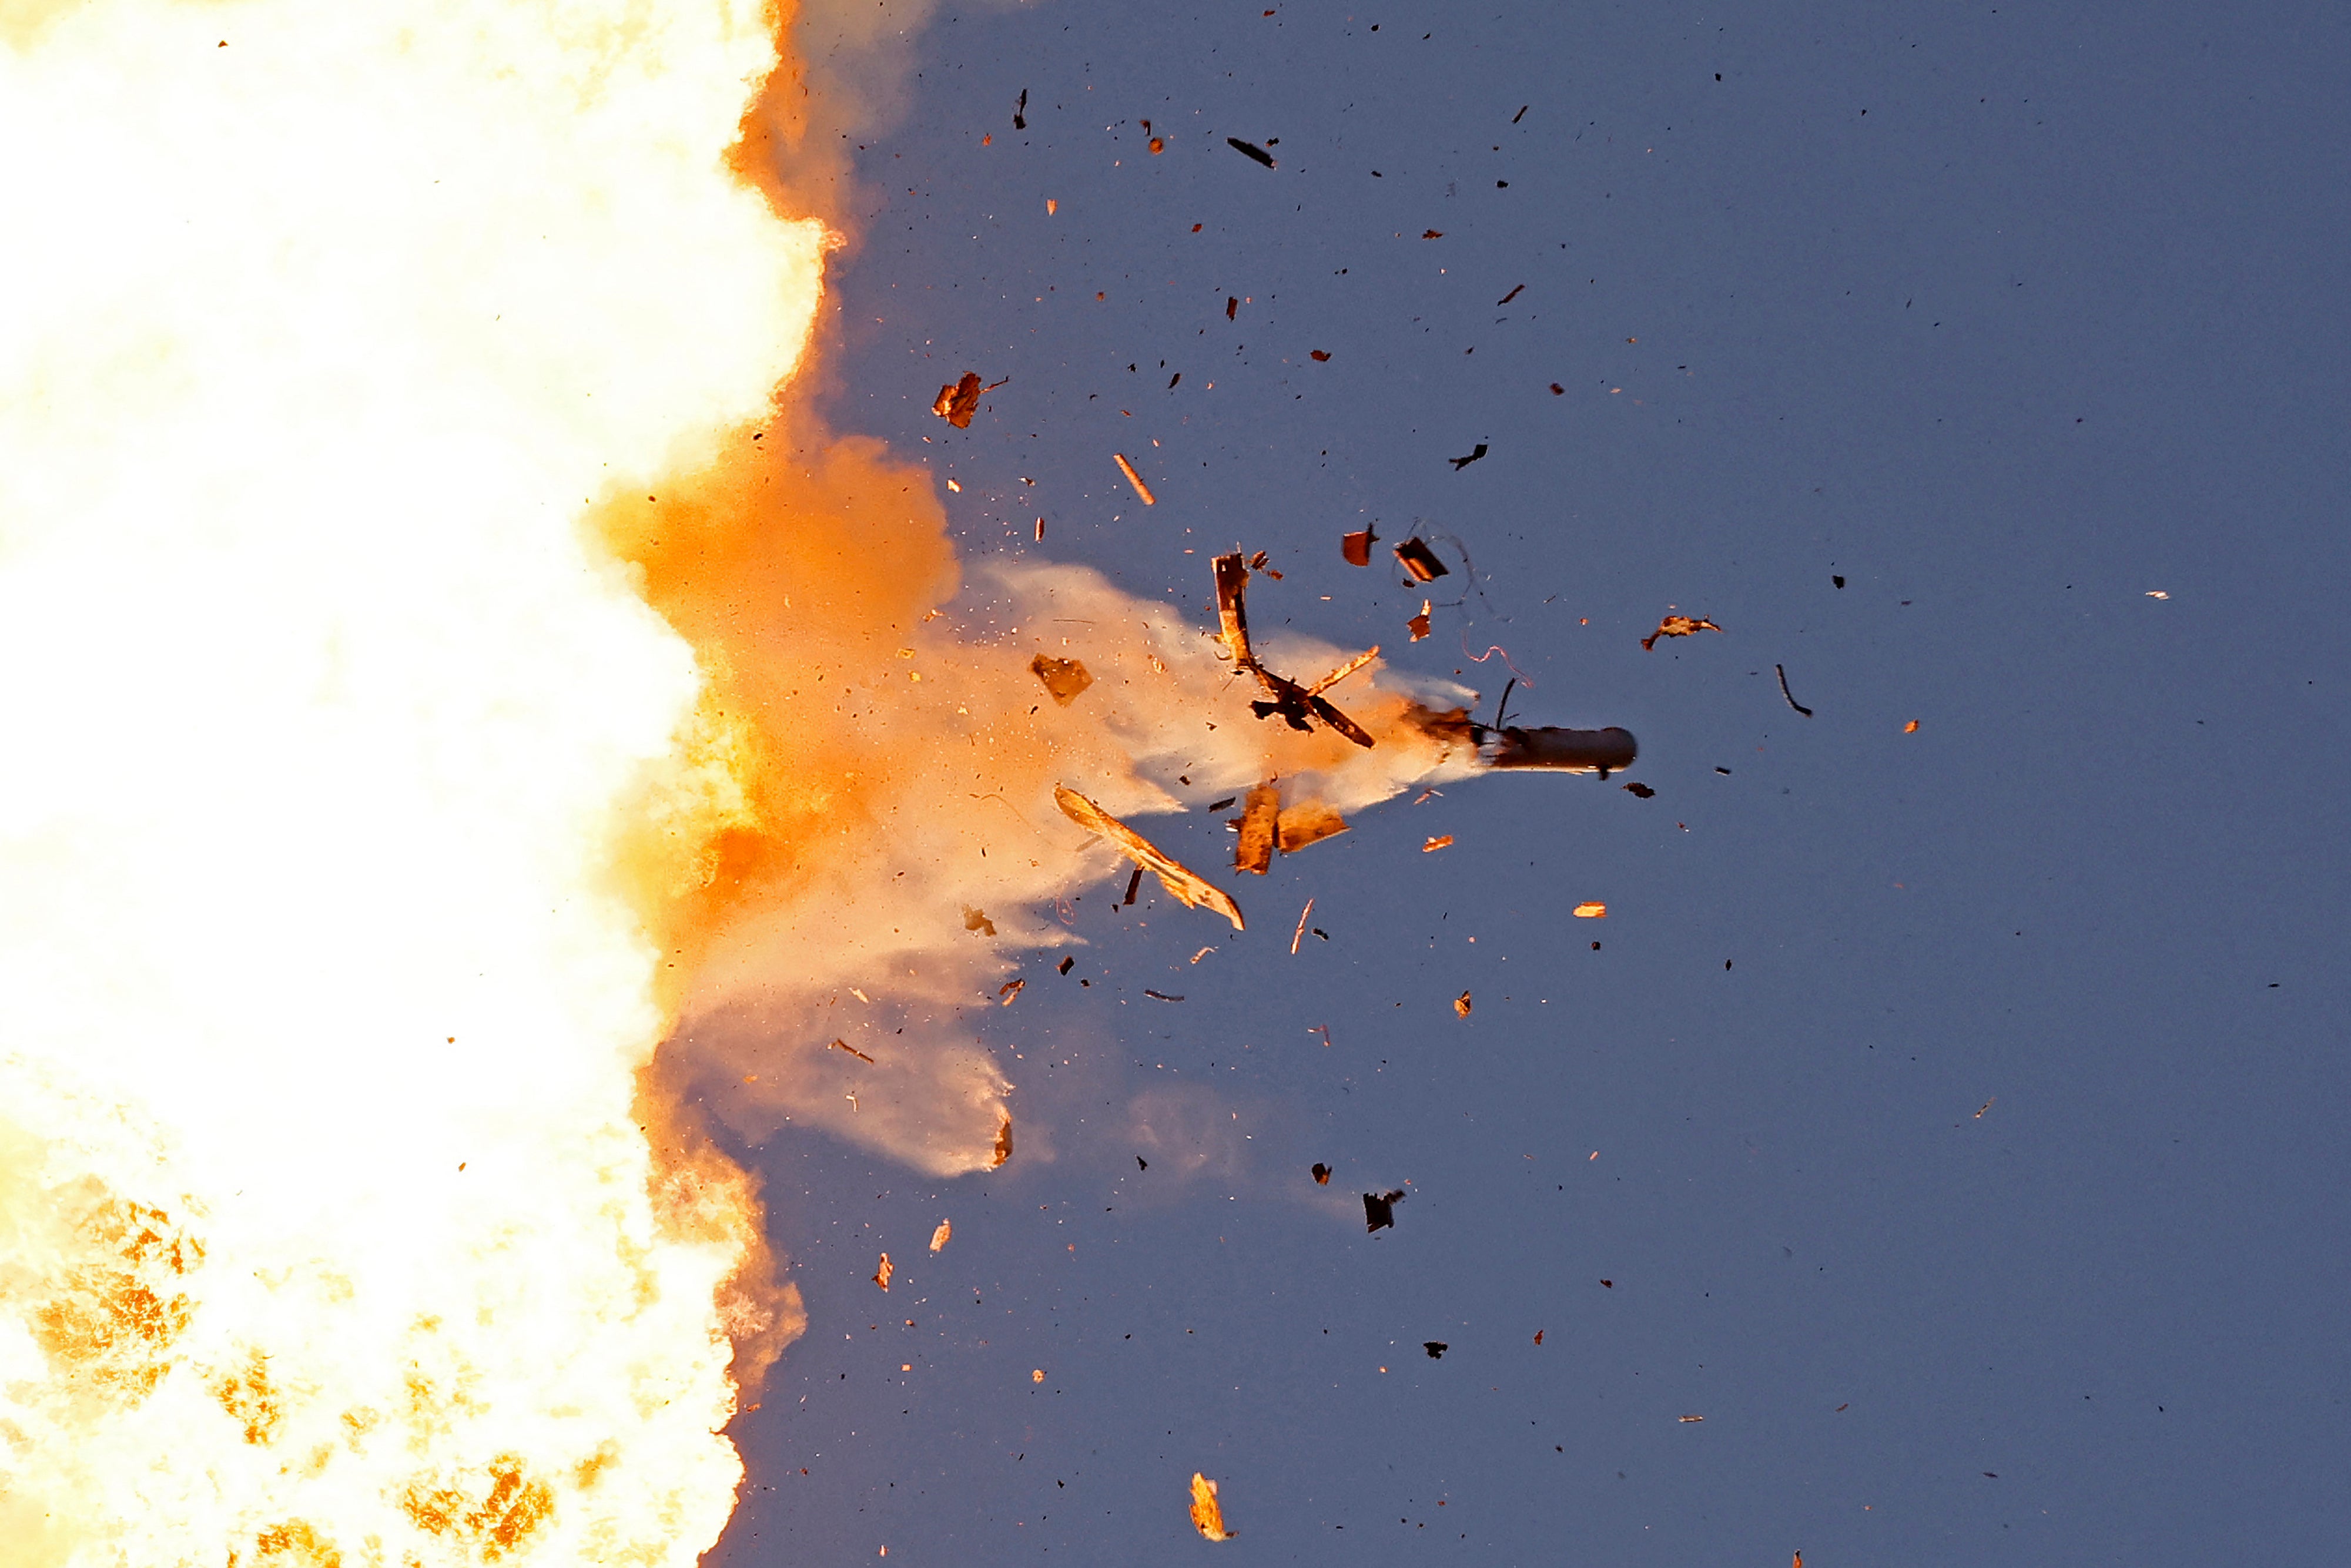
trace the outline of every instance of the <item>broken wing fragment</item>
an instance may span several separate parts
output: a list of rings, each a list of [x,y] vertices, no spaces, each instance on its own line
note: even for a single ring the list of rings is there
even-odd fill
[[[1228,895],[1185,868],[1084,796],[1058,784],[1053,793],[1057,805],[1071,820],[1113,844],[1144,868],[1153,871],[1169,894],[1188,907],[1205,906],[1225,915],[1237,930],[1245,928],[1241,911]]]
[[[1093,683],[1093,678],[1081,662],[1074,659],[1060,659],[1039,653],[1032,659],[1029,667],[1059,706],[1067,706]]]
[[[1269,871],[1276,838],[1279,806],[1279,787],[1270,782],[1252,788],[1242,815],[1235,854],[1235,871],[1263,875]]]
[[[1195,1527],[1205,1539],[1215,1542],[1232,1539],[1232,1534],[1225,1527],[1218,1499],[1217,1483],[1196,1471],[1191,1480],[1190,1519]]]
[[[1375,1232],[1382,1228],[1394,1228],[1394,1205],[1405,1198],[1406,1194],[1399,1188],[1381,1194],[1365,1193],[1362,1195],[1364,1205],[1367,1232]]]
[[[1669,613],[1662,618],[1656,630],[1641,641],[1645,650],[1652,650],[1658,638],[1689,636],[1701,630],[1712,630],[1721,633],[1722,629],[1708,619]]]
[[[933,413],[960,429],[968,428],[977,411],[983,384],[976,372],[966,371],[956,383],[942,386],[932,408]]]

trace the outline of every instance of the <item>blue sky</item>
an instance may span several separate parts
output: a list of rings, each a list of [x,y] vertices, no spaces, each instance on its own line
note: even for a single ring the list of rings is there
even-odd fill
[[[784,1134],[751,1152],[811,1322],[737,1429],[753,1479],[716,1562],[1192,1562],[1188,1476],[1217,1477],[1238,1552],[1263,1562],[1759,1563],[2326,1560],[2345,1518],[2345,685],[2346,154],[2351,24],[2325,7],[1942,5],[1378,7],[1264,4],[940,13],[921,37],[906,120],[858,152],[872,203],[833,298],[831,415],[935,465],[964,550],[1091,563],[1135,592],[1203,607],[1210,546],[1271,552],[1251,612],[1499,695],[1506,649],[1520,722],[1629,727],[1650,800],[1589,778],[1493,778],[1379,809],[1252,884],[1249,936],[1160,897],[1079,899],[1073,973],[1035,972],[989,1034],[1050,1155],[943,1186],[818,1137]],[[1447,536],[1474,567],[1426,643],[1402,636],[1424,591],[1340,560],[1338,535]],[[967,369],[1008,381],[967,433],[929,414],[936,387]],[[1211,822],[1154,824],[1179,859],[1213,866],[1228,841]],[[1642,650],[1669,606],[1724,629]],[[1108,462],[1148,449],[1146,515]],[[879,1249],[914,1259],[885,1298],[868,1281]],[[1374,1237],[1355,1193],[1410,1192]],[[1290,913],[1312,896],[1322,939],[1288,953]]]

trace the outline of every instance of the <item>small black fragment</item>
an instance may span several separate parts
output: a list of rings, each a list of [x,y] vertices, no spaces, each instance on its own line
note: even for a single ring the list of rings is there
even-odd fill
[[[1138,866],[1133,872],[1122,903],[1122,907],[1134,904],[1136,901],[1143,872],[1142,867]]]
[[[1228,144],[1247,156],[1270,169],[1278,166],[1275,158],[1262,148],[1236,137],[1228,136],[1227,140]]]
[[[1450,1347],[1447,1342],[1424,1342],[1424,1349],[1430,1359],[1440,1359],[1445,1351]]]
[[[1477,444],[1471,453],[1464,456],[1447,459],[1458,472],[1470,464],[1481,459],[1488,454],[1489,448],[1488,444],[1480,442]]]
[[[1621,788],[1641,799],[1652,799],[1656,792],[1653,788],[1637,781],[1625,783]]]
[[[1024,88],[1019,94],[1013,119],[1013,125],[1016,130],[1026,130],[1025,109],[1028,99],[1028,90]]]
[[[1331,1167],[1324,1164],[1318,1162],[1311,1166],[1311,1173],[1318,1185],[1327,1186],[1332,1173]]]
[[[1211,803],[1207,809],[1211,813],[1221,811],[1230,807],[1236,803],[1238,797],[1228,797]]]
[[[1074,964],[1074,956],[1065,956],[1057,967],[1057,973],[1067,977]]]
[[[1394,1224],[1393,1206],[1405,1197],[1406,1194],[1399,1189],[1381,1194],[1363,1193],[1366,1218],[1367,1232],[1374,1232],[1383,1228],[1392,1228]]]
[[[1139,1170],[1147,1170],[1148,1167],[1147,1163],[1141,1155],[1136,1156]]]
[[[1841,590],[1846,585],[1844,576],[1833,574],[1833,584],[1836,589]]]

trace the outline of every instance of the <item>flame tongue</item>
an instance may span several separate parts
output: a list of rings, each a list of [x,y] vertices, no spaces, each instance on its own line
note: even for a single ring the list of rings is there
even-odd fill
[[[550,7],[111,2],[0,17],[0,127],[12,228],[0,324],[0,712],[14,760],[0,782],[0,980],[12,1002],[0,1062],[0,1531],[11,1563],[689,1562],[717,1536],[740,1470],[718,1427],[733,1407],[719,1292],[752,1245],[754,1206],[739,1174],[657,1155],[638,1122],[635,1076],[663,1030],[653,956],[601,861],[607,820],[695,705],[694,656],[576,537],[583,501],[662,468],[758,410],[795,363],[816,306],[822,233],[777,220],[721,163],[774,51],[756,7],[573,0]]]

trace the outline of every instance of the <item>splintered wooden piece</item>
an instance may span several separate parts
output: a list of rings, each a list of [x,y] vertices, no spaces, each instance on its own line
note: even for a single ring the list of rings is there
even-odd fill
[[[1269,872],[1276,840],[1280,799],[1278,786],[1269,781],[1250,789],[1241,820],[1235,854],[1235,870],[1261,875]]]
[[[1227,894],[1183,866],[1084,796],[1058,784],[1053,794],[1057,804],[1071,820],[1113,843],[1139,864],[1154,873],[1170,894],[1189,907],[1205,906],[1225,915],[1237,930],[1245,928],[1241,910]]]

